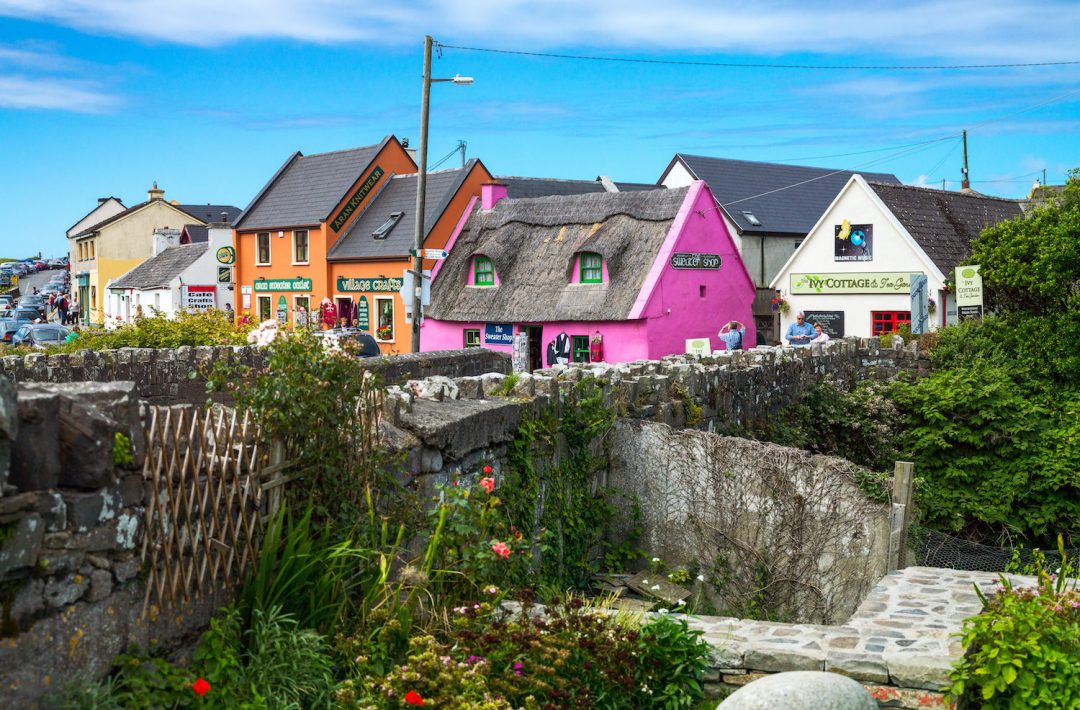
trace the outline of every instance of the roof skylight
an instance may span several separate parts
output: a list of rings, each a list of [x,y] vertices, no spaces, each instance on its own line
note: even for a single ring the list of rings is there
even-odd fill
[[[761,226],[762,224],[760,220],[749,210],[742,210],[741,213],[750,225],[755,226]]]
[[[372,236],[376,239],[385,239],[403,216],[403,212],[393,212],[385,222],[372,232]]]

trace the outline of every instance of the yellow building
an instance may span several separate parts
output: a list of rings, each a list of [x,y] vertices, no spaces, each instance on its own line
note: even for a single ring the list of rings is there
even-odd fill
[[[115,213],[78,231],[69,230],[70,268],[83,323],[103,324],[106,292],[109,282],[120,277],[153,255],[154,230],[166,228],[181,229],[186,225],[203,225],[220,220],[223,212],[229,222],[239,214],[240,209],[227,205],[188,205],[164,200],[164,192],[155,183],[148,193],[147,201]],[[88,215],[76,227],[92,220],[96,210]]]

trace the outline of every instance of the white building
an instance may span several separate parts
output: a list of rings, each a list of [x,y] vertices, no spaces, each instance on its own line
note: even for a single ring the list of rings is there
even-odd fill
[[[178,310],[202,310],[214,308],[221,310],[234,307],[231,267],[219,262],[218,250],[232,247],[232,227],[226,223],[213,223],[207,229],[207,241],[180,244],[181,231],[174,229],[159,229],[154,231],[154,256],[109,284],[106,305],[106,323],[130,322],[141,312],[145,315],[151,315],[153,309],[172,317]]]
[[[969,257],[971,243],[984,228],[1023,215],[1017,201],[983,196],[972,192],[949,192],[933,189],[869,182],[857,174],[851,177],[770,285],[784,294],[791,308],[782,316],[781,334],[785,333],[798,311],[805,311],[808,322],[819,321],[834,338],[843,335],[866,337],[891,332],[911,319],[910,274],[924,274],[928,277],[929,297],[935,301],[930,320],[932,329],[946,324],[947,312],[956,310],[944,288],[957,264]]]

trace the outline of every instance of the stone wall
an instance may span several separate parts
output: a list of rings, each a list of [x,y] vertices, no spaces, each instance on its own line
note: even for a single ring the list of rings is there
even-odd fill
[[[193,347],[183,346],[175,349],[123,348],[113,351],[83,350],[67,354],[36,353],[0,358],[0,374],[14,383],[32,382],[53,383],[130,381],[135,383],[138,396],[152,404],[164,405],[185,404],[203,404],[207,400],[206,375],[216,363],[223,360],[251,366],[261,366],[264,360],[256,347]],[[471,349],[378,357],[357,361],[358,371],[371,370],[379,372],[388,384],[437,375],[452,377],[473,376],[491,372],[510,373],[511,367],[508,355],[488,350]]]

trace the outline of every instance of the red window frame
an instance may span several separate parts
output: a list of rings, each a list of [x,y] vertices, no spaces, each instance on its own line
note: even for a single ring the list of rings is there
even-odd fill
[[[910,324],[911,319],[911,315],[910,311],[871,311],[872,329],[872,335],[876,336],[895,332],[901,324]]]

